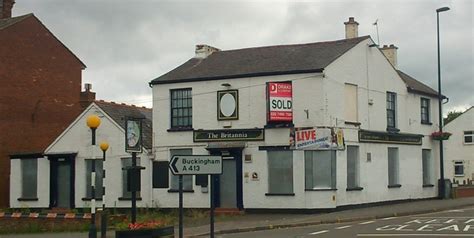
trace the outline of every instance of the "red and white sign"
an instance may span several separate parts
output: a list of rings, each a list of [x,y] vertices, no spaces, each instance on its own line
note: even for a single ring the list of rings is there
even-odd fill
[[[290,133],[290,141],[292,145],[296,149],[331,149],[337,146],[333,138],[332,130],[328,128],[294,128]]]
[[[269,82],[267,88],[269,97],[268,98],[269,107],[268,118],[268,122],[292,122],[292,82]]]

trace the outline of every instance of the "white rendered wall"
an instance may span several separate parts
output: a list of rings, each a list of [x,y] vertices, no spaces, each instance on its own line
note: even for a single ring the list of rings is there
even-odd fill
[[[231,121],[231,129],[262,128],[266,125],[266,111],[265,82],[293,80],[293,121],[296,127],[319,126],[327,126],[344,128],[346,144],[359,146],[360,158],[360,184],[364,189],[360,191],[346,191],[346,150],[337,152],[337,191],[304,191],[304,151],[293,151],[293,185],[295,196],[264,196],[268,191],[268,183],[267,152],[258,150],[258,146],[280,146],[289,144],[289,129],[265,129],[265,141],[257,142],[247,142],[242,155],[251,154],[252,163],[243,163],[243,173],[258,172],[259,181],[243,178],[243,208],[333,208],[337,206],[403,199],[427,198],[436,196],[436,187],[422,188],[422,149],[431,149],[434,156],[437,150],[429,137],[423,137],[423,145],[410,145],[363,143],[358,142],[358,127],[344,124],[344,83],[358,84],[358,116],[361,129],[386,131],[386,91],[397,92],[397,126],[400,132],[428,135],[435,130],[437,119],[432,117],[433,126],[424,126],[412,120],[420,117],[420,107],[419,96],[407,92],[406,86],[393,68],[378,49],[367,47],[373,42],[366,40],[350,50],[326,68],[323,74],[306,74],[245,78],[157,85],[153,85],[154,151],[156,160],[165,161],[169,160],[169,150],[179,148],[193,148],[193,154],[209,154],[205,149],[208,143],[193,143],[192,131],[178,132],[167,132],[170,127],[169,89],[192,88],[193,100],[193,129],[223,129],[229,122],[217,121],[217,112],[216,91],[228,89],[221,86],[225,82],[231,84],[230,89],[239,89],[239,120]],[[388,188],[387,147],[399,147],[401,188]],[[200,188],[193,183],[194,193],[184,193],[184,207],[209,207],[209,194],[200,193]],[[177,207],[177,194],[167,192],[168,189],[153,189],[154,203],[162,207]],[[367,152],[372,153],[372,161],[367,163]],[[436,156],[433,160],[433,169],[437,170]],[[431,107],[432,115],[436,115],[435,107]],[[368,105],[368,99],[373,99],[373,105]],[[437,102],[432,98],[432,104]]]
[[[444,147],[445,175],[446,178],[459,180],[461,185],[466,179],[474,180],[474,144],[464,144],[464,131],[474,131],[474,108],[472,107],[457,118],[446,125],[443,130],[452,134],[449,140],[443,142]],[[460,161],[464,162],[464,176],[454,176],[454,161]]]
[[[85,201],[81,200],[86,196],[86,182],[85,159],[92,159],[91,144],[91,131],[86,125],[86,120],[89,115],[95,114],[101,116],[101,123],[96,132],[96,147],[94,153],[94,157],[98,159],[102,159],[102,152],[98,146],[103,141],[107,141],[109,145],[104,166],[106,171],[106,178],[103,180],[106,188],[106,207],[130,207],[131,203],[129,200],[121,201],[117,198],[122,197],[122,169],[121,158],[131,158],[131,154],[125,153],[125,146],[124,131],[108,117],[94,104],[68,127],[46,150],[44,154],[54,154],[77,153],[75,160],[75,207],[90,207],[90,201]],[[145,153],[136,155],[140,158],[140,165],[146,167],[141,173],[141,196],[142,200],[137,202],[137,207],[151,207],[151,188],[152,166],[150,156]],[[41,202],[36,206],[40,207],[49,207],[49,160],[42,159],[43,162],[38,164],[38,176],[43,182],[39,181],[38,194]],[[19,165],[12,163],[12,174],[16,174],[15,171],[19,171]],[[35,206],[36,202],[22,202],[26,206]],[[14,191],[11,196],[11,200],[16,200],[18,192]],[[98,207],[102,205],[102,201],[95,201]],[[10,186],[14,189],[17,186]]]

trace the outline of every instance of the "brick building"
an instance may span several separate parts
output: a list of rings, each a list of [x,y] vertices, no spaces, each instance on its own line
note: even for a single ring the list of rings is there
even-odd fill
[[[71,122],[81,111],[81,98],[90,98],[91,92],[81,93],[81,72],[87,66],[76,56],[47,29],[37,17],[31,14],[15,17],[10,17],[15,0],[0,0],[0,136],[0,207],[8,207],[9,189],[10,157],[27,157],[42,154],[45,149]]]

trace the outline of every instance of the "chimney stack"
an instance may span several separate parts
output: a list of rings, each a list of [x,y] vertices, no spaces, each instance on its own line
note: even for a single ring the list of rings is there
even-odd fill
[[[344,22],[345,26],[346,39],[349,39],[358,37],[358,27],[359,23],[354,20],[354,17],[349,17],[349,20],[346,22]]]
[[[80,104],[82,108],[83,109],[87,108],[94,100],[95,102],[96,94],[96,93],[91,91],[92,87],[93,86],[89,83],[86,83],[84,86],[85,91],[80,93]]]
[[[399,68],[398,67],[397,62],[397,53],[398,47],[392,44],[388,46],[386,45],[385,45],[381,48],[380,49],[385,56],[395,69]]]
[[[210,55],[215,52],[220,51],[220,49],[207,45],[201,44],[203,45],[196,45],[195,52],[195,58],[202,58],[202,59],[206,58]]]
[[[11,18],[12,14],[12,10],[14,3],[15,5],[15,0],[0,0],[0,19],[2,19]]]

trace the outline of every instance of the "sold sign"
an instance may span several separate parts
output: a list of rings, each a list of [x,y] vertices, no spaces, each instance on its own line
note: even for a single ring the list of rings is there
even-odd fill
[[[268,116],[268,122],[292,122],[292,82],[269,82],[267,86],[268,94],[268,105],[269,103],[268,111],[269,109]]]

